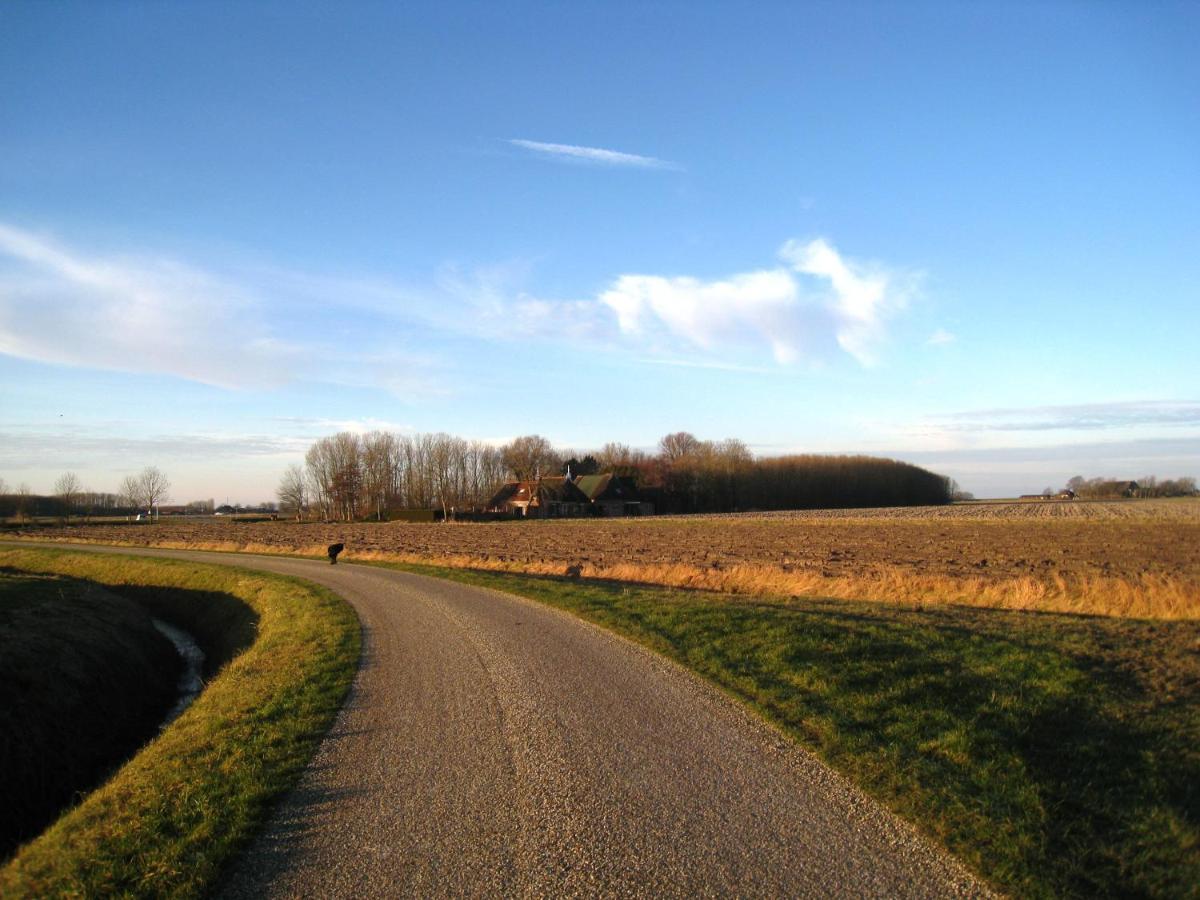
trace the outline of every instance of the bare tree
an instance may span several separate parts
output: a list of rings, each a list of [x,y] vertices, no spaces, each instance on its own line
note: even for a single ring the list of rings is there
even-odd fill
[[[8,486],[4,479],[0,477],[0,495],[4,495],[8,493]]]
[[[361,442],[359,436],[350,432],[342,432],[332,436],[320,439],[311,447],[306,455],[306,464],[316,491],[315,499],[321,507],[323,518],[335,518],[346,521],[352,521],[357,517],[363,480]]]
[[[361,443],[363,476],[362,480],[368,515],[373,514],[377,520],[382,521],[389,505],[393,502],[398,492],[398,476],[400,465],[400,446],[394,433],[375,431],[363,436]]]
[[[140,502],[139,498],[140,494],[137,476],[129,475],[124,478],[119,486],[117,495],[119,504],[131,510],[136,510]]]
[[[308,507],[308,480],[302,467],[292,463],[284,473],[276,492],[281,506],[285,510],[294,510],[297,521],[302,519]]]
[[[693,434],[686,432],[677,432],[663,437],[660,442],[660,457],[667,466],[671,466],[699,453],[703,447],[701,443]]]
[[[120,487],[120,497],[138,511],[144,510],[151,515],[168,497],[170,483],[165,474],[156,467],[148,466],[135,476],[125,476]]]
[[[30,487],[25,481],[18,485],[16,493],[17,498],[16,507],[16,513],[18,520],[23,521],[27,518],[28,510],[30,504],[32,493]]]
[[[503,448],[504,462],[516,480],[525,480],[534,479],[554,472],[561,463],[549,440],[539,435],[526,435],[515,439]]]
[[[81,483],[77,475],[72,472],[67,472],[57,479],[54,486],[55,494],[62,500],[65,510],[65,515],[68,520],[78,504],[83,491]]]

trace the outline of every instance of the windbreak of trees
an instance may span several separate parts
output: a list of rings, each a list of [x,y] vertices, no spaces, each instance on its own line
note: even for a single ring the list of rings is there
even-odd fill
[[[766,509],[843,508],[919,505],[938,505],[950,502],[952,489],[948,479],[917,466],[894,460],[861,456],[796,455],[758,460],[734,479],[731,496],[735,507]]]
[[[636,465],[644,486],[660,485],[659,511],[681,513],[944,504],[951,500],[952,481],[911,464],[867,456],[796,455],[755,458],[740,440],[702,441],[683,431],[661,439],[658,456]]]
[[[684,513],[810,508],[940,504],[949,502],[954,486],[950,480],[910,464],[872,457],[804,455],[756,458],[740,440],[705,441],[683,431],[663,437],[656,455],[613,442],[590,452],[561,451],[540,435],[521,436],[502,448],[441,433],[408,436],[379,431],[363,435],[345,432],[319,439],[308,449],[304,466],[292,465],[284,474],[277,493],[282,509],[299,517],[311,514],[326,520],[384,519],[399,509],[481,510],[505,480],[528,480],[570,472],[573,476],[610,472],[633,479],[659,512]]]

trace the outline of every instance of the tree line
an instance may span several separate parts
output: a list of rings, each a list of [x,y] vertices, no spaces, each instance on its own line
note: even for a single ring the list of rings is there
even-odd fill
[[[1162,479],[1149,474],[1137,480],[1131,495],[1141,498],[1196,496],[1199,492],[1195,477],[1166,478]],[[1078,475],[1068,480],[1066,488],[1080,498],[1093,499],[1111,498],[1124,496],[1131,482],[1102,477],[1088,479]],[[1047,488],[1045,492],[1050,493],[1051,489]]]
[[[72,517],[124,515],[154,510],[169,499],[170,482],[166,475],[155,466],[147,466],[138,474],[125,476],[117,492],[105,492],[86,489],[75,472],[66,472],[55,481],[52,495],[35,494],[26,483],[21,483],[11,492],[4,480],[0,478],[0,517],[14,517],[20,519],[43,516]]]
[[[911,464],[873,457],[805,455],[756,458],[740,440],[706,441],[684,431],[664,436],[654,454],[615,442],[587,452],[559,449],[541,435],[524,435],[501,447],[441,433],[408,435],[377,431],[366,434],[343,432],[318,439],[307,451],[303,465],[293,463],[284,473],[276,492],[282,509],[300,517],[311,515],[327,520],[384,519],[401,509],[477,510],[482,510],[503,482],[566,474],[576,476],[609,472],[632,479],[659,512],[686,513],[807,508],[942,504],[950,501],[954,484],[948,479]]]

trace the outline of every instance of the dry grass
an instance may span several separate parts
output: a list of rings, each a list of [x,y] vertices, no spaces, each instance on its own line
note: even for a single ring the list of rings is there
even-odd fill
[[[986,608],[1168,620],[1200,620],[1200,586],[1194,581],[1168,575],[1146,573],[1130,576],[1107,576],[1099,573],[1002,578],[916,574],[898,567],[874,567],[869,574],[825,576],[811,571],[790,572],[762,565],[743,564],[707,569],[685,564],[563,564],[557,561],[507,560],[488,555],[455,554],[437,556],[369,550],[346,550],[341,560],[441,565],[445,567],[520,574],[560,576],[566,574],[586,579],[616,581],[753,596],[818,597],[890,603],[919,607],[948,604]],[[153,546],[174,549],[271,554],[280,554],[279,545],[232,541],[158,541]],[[294,546],[288,555],[324,557],[326,544]]]
[[[432,561],[444,567],[539,575],[577,575],[582,578],[607,580],[744,595],[820,598],[882,602],[920,607],[945,603],[995,609],[1067,613],[1150,619],[1200,619],[1200,587],[1168,576],[1143,575],[1132,578],[1093,576],[1054,577],[1048,580],[1030,577],[995,580],[975,577],[919,576],[899,569],[876,571],[867,576],[823,576],[811,573],[790,573],[759,566],[743,565],[708,570],[686,565],[587,564],[565,570],[559,563],[511,562],[462,555]],[[428,558],[373,552],[350,554],[349,559],[429,565]]]

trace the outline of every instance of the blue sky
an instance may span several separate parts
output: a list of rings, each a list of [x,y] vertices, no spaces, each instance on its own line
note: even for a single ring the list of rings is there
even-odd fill
[[[1200,6],[1132,3],[858,4],[55,4],[14,2],[0,6],[0,478],[44,492],[67,469],[98,491],[151,463],[169,473],[175,499],[264,500],[313,438],[343,428],[442,431],[499,442],[532,431],[581,450],[614,440],[651,449],[669,431],[743,439],[757,452],[873,452],[926,464],[985,497],[1036,491],[1075,475],[1200,475],[1200,109]]]

